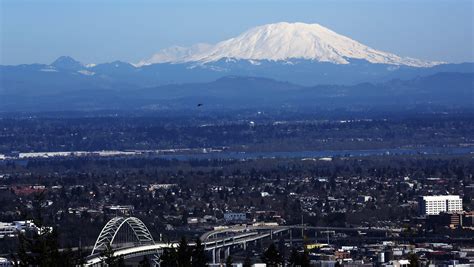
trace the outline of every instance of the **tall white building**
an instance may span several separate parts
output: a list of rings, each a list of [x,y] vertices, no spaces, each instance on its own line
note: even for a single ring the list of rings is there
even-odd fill
[[[462,207],[462,200],[459,195],[441,195],[437,196],[425,196],[421,197],[419,202],[420,212],[423,215],[437,215],[441,213],[449,213],[462,212],[463,208]]]

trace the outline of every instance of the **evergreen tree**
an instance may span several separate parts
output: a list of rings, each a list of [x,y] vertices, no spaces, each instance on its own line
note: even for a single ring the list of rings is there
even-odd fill
[[[177,259],[178,267],[190,267],[191,265],[191,261],[192,251],[189,247],[189,246],[185,237],[183,236],[180,241],[177,251]]]
[[[262,261],[269,267],[275,267],[279,266],[282,262],[281,254],[280,253],[276,247],[274,243],[272,243],[264,253],[262,256]]]
[[[301,266],[304,267],[308,267],[310,266],[310,262],[309,253],[307,249],[305,248],[302,255],[301,256]]]
[[[409,267],[419,267],[419,258],[417,254],[413,253],[411,253],[411,255],[410,253],[408,257],[409,263]]]
[[[85,260],[86,254],[82,248],[83,247],[79,247],[79,248],[76,254],[76,259],[75,257],[76,262],[75,266],[83,266],[86,262],[86,258]]]
[[[18,259],[14,259],[19,261],[21,266],[60,266],[61,260],[60,254],[58,250],[57,235],[56,231],[48,231],[41,233],[34,233],[29,236],[25,234],[20,233],[18,236],[19,240],[19,246],[17,254]]]
[[[170,248],[168,249],[164,249],[163,253],[160,257],[160,266],[163,267],[177,267],[177,254],[175,249],[174,248]]]
[[[307,250],[305,248],[303,252],[304,253],[299,252],[296,248],[292,248],[291,254],[290,255],[289,262],[290,266],[297,267],[295,266],[304,267],[309,267],[310,265],[309,254]]]
[[[119,256],[117,262],[115,266],[118,267],[125,267],[125,261],[123,257],[124,256],[120,256],[120,258]],[[113,266],[108,266],[111,267],[115,267]]]
[[[229,255],[226,259],[225,266],[228,267],[232,267],[233,263],[233,260],[231,256]]]
[[[196,240],[196,245],[193,250],[192,255],[192,266],[195,267],[200,267],[207,266],[208,259],[201,241],[198,237]]]
[[[61,255],[59,259],[60,266],[75,266],[75,260],[77,260],[80,258],[75,259],[74,254],[71,248],[69,246]]]
[[[251,267],[252,263],[252,262],[249,256],[247,255],[244,261],[243,266],[244,267]]]
[[[108,266],[117,266],[119,258],[116,256],[114,256],[114,252],[110,244],[107,244],[106,249],[100,253],[100,256],[103,260]]]
[[[33,220],[38,230],[34,232],[21,233],[18,235],[19,243],[17,253],[14,257],[14,261],[19,263],[20,266],[73,266],[71,255],[63,255],[59,252],[58,235],[56,229],[51,230],[43,225],[43,217],[42,204],[44,200],[44,193],[40,193],[35,196],[33,202]]]
[[[295,267],[299,265],[300,261],[301,261],[300,256],[296,248],[293,247],[291,251],[291,252],[288,262],[289,260],[289,265]]]

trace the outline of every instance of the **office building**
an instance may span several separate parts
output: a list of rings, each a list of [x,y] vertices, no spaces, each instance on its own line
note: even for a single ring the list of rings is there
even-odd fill
[[[436,196],[425,196],[421,197],[419,202],[420,212],[423,215],[437,215],[441,213],[453,213],[462,212],[462,200],[459,195],[440,195]]]

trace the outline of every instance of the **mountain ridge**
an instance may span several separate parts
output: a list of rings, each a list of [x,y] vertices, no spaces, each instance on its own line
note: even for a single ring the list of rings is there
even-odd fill
[[[357,60],[351,59],[351,64],[334,64],[326,62],[314,62],[310,60],[297,60],[290,62],[277,62],[262,60],[255,64],[245,60],[235,60],[223,59],[216,62],[204,64],[184,63],[179,64],[165,63],[155,64],[137,67],[129,63],[118,61],[109,63],[85,65],[72,59],[73,64],[59,67],[58,64],[26,64],[14,66],[6,66],[0,65],[0,93],[13,92],[20,92],[32,94],[75,90],[79,89],[84,90],[94,89],[99,90],[118,90],[127,89],[132,90],[141,88],[172,84],[210,82],[226,76],[255,76],[289,82],[296,84],[307,86],[322,84],[352,85],[364,82],[382,82],[394,79],[412,79],[418,76],[426,76],[441,72],[453,72],[470,73],[474,72],[474,63],[452,64],[442,64],[427,68],[417,68],[406,66],[396,66],[384,64],[372,64],[364,60]]]
[[[157,87],[129,90],[125,88],[121,90],[100,90],[96,88],[78,89],[66,91],[57,91],[46,94],[34,94],[20,92],[0,93],[0,112],[30,111],[101,110],[107,109],[126,110],[194,110],[197,103],[203,103],[206,109],[217,110],[221,109],[252,108],[276,108],[283,107],[336,109],[334,108],[360,109],[383,108],[393,110],[401,110],[418,107],[473,108],[472,104],[474,100],[474,73],[438,73],[433,75],[407,80],[393,80],[382,83],[362,83],[354,85],[330,85],[302,86],[266,78],[234,76],[224,77],[211,82],[162,85]]]

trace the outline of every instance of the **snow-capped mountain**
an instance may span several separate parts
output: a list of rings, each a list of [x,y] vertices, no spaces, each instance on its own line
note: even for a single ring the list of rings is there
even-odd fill
[[[126,91],[143,88],[153,88],[159,86],[173,86],[179,84],[209,83],[225,77],[257,77],[291,83],[300,86],[332,85],[343,86],[353,86],[359,84],[363,87],[369,83],[376,84],[393,80],[407,80],[443,72],[466,73],[474,73],[474,63],[450,64],[441,64],[403,57],[373,49],[349,38],[338,34],[318,24],[290,23],[278,23],[260,26],[249,30],[236,37],[213,45],[199,44],[189,47],[173,47],[163,50],[149,59],[134,64],[118,61],[95,64],[84,64],[68,56],[62,56],[50,64],[23,64],[15,66],[0,66],[0,100],[7,96],[32,97],[33,104],[36,100],[34,96],[62,94],[68,95],[72,92]],[[245,84],[239,83],[237,79],[225,84],[219,83],[224,89],[232,88],[242,93],[241,88],[245,88]],[[449,76],[450,82],[455,82],[457,76]],[[450,88],[451,84],[447,83],[446,88]]]
[[[211,45],[199,44],[189,48],[179,47],[173,47],[165,49],[154,55],[150,59],[141,61],[138,66],[169,62],[170,63],[196,62],[205,63],[214,62],[228,58],[256,61],[260,60],[285,61],[296,59],[313,60],[319,62],[327,62],[337,64],[349,64],[350,59],[366,60],[371,63],[395,65],[402,65],[414,67],[429,67],[442,63],[424,61],[412,58],[398,56],[394,54],[374,49],[333,31],[318,24],[294,23],[280,22],[282,23],[269,24],[253,28],[233,38]]]

